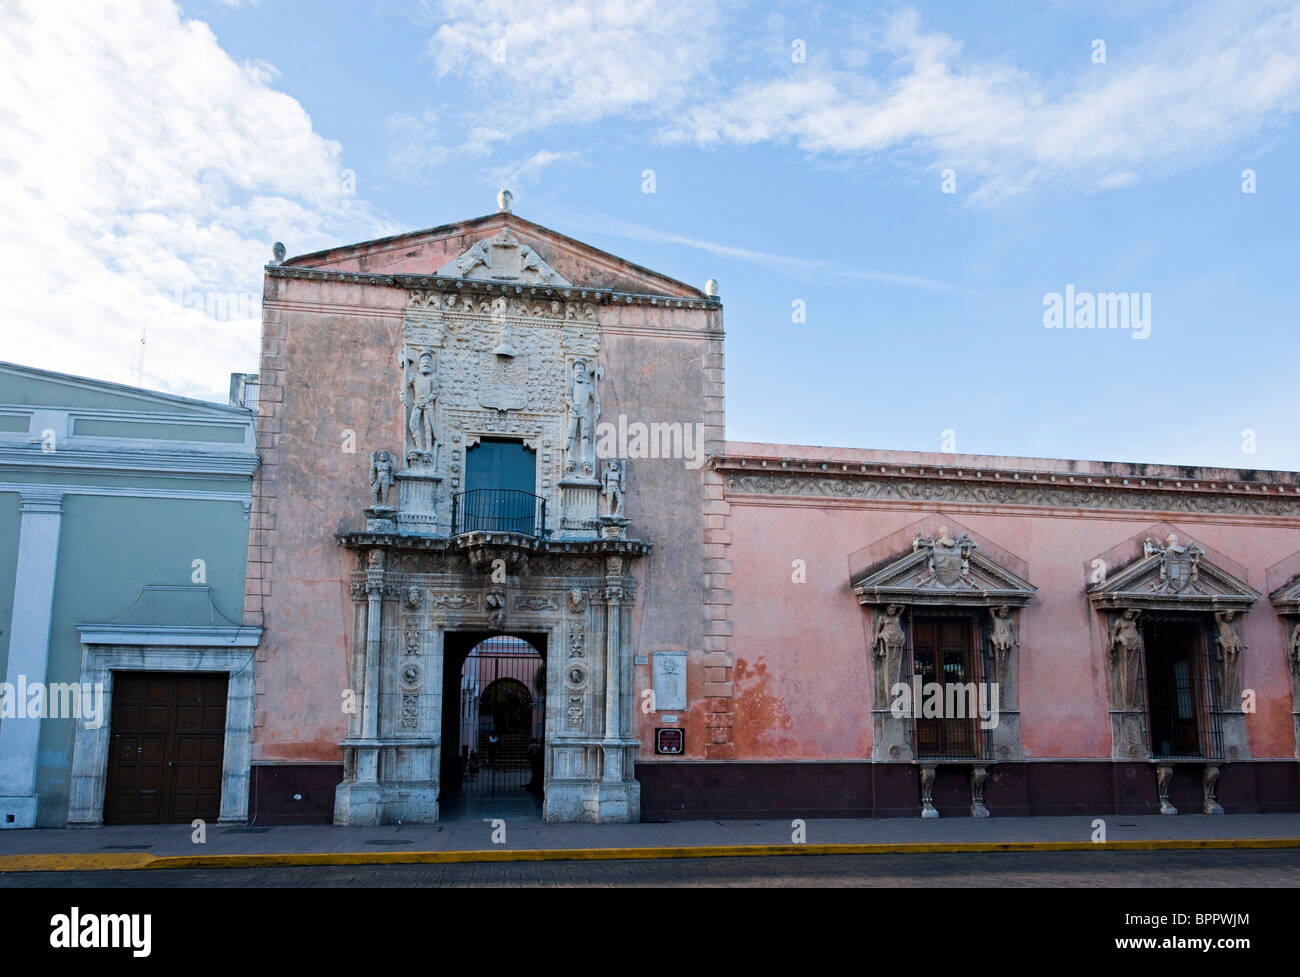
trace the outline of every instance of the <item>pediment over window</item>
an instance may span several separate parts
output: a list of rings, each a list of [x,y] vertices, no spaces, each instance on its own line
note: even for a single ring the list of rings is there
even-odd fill
[[[1261,595],[1235,575],[1207,559],[1203,549],[1193,541],[1181,542],[1176,534],[1170,532],[1163,541],[1149,538],[1144,543],[1142,556],[1107,579],[1088,589],[1089,598],[1096,608],[1133,608],[1212,611],[1227,609],[1248,610]]]
[[[852,581],[853,590],[861,604],[883,604],[953,606],[1024,606],[1035,595],[1036,588],[1021,577],[978,552],[978,545],[964,533],[953,539],[943,526],[935,535],[923,538],[919,532],[913,540],[911,552]]]
[[[1288,582],[1270,594],[1270,600],[1274,607],[1280,615],[1300,615],[1300,575],[1296,575]]]
[[[438,276],[536,285],[565,286],[571,284],[550,266],[530,247],[521,243],[508,229],[503,229],[493,237],[481,239],[460,255],[437,270]]]

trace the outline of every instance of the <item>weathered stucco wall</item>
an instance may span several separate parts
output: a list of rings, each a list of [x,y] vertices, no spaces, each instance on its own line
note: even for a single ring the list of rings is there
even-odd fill
[[[854,553],[935,514],[990,541],[1022,560],[1038,592],[1020,617],[1020,708],[1024,750],[1029,758],[1109,758],[1111,754],[1105,618],[1086,599],[1091,560],[1159,523],[1171,523],[1180,534],[1233,562],[1248,584],[1264,595],[1246,616],[1240,631],[1248,649],[1242,661],[1242,688],[1257,691],[1257,712],[1246,719],[1250,747],[1256,759],[1295,756],[1285,625],[1268,601],[1267,570],[1300,550],[1300,519],[1258,515],[1211,515],[1161,511],[1089,511],[1076,508],[813,498],[728,492],[735,668],[735,755],[745,759],[863,758],[871,756],[870,614],[858,604],[849,583]],[[1036,467],[1085,473],[1098,464],[728,443],[727,454],[849,463],[1010,469]],[[1188,470],[1150,467],[1150,477],[1186,478]],[[806,583],[792,582],[792,562],[806,561]]]

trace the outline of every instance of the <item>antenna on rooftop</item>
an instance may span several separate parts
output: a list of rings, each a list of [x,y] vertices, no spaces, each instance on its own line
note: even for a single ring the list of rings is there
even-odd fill
[[[133,357],[134,361],[132,372],[132,385],[137,386],[142,386],[142,377],[143,365],[147,336],[147,326],[142,326],[138,349],[135,356]]]

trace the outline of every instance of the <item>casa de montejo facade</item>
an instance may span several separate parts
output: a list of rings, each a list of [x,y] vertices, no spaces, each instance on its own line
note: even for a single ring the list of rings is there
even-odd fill
[[[232,383],[231,405],[217,405],[7,364],[0,371],[0,647],[5,681],[81,683],[104,693],[99,717],[32,718],[0,712],[0,827],[211,820],[233,823],[419,824],[500,809],[553,821],[614,822],[692,818],[1203,814],[1300,811],[1300,473],[731,442],[726,437],[724,308],[715,282],[699,290],[516,215],[504,191],[495,213],[422,231],[272,261],[265,269],[260,365]]]

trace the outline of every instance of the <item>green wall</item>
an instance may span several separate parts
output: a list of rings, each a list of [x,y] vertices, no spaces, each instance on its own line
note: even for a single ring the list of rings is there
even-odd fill
[[[206,581],[218,609],[236,623],[242,619],[248,524],[242,503],[126,497],[66,496],[62,518],[47,682],[78,682],[82,655],[77,624],[110,622],[130,606],[145,584],[194,584],[192,561],[202,558],[206,564]],[[36,789],[41,798],[38,819],[40,826],[61,826],[66,822],[73,739],[73,719],[48,719],[41,729]]]
[[[21,496],[17,493],[0,493],[0,681],[4,680],[6,673],[12,616],[21,512]]]

